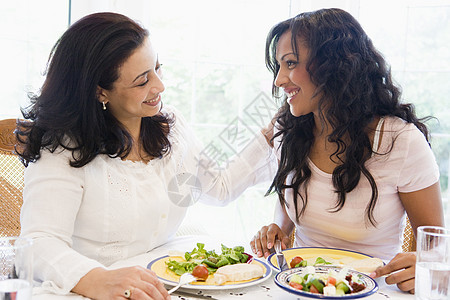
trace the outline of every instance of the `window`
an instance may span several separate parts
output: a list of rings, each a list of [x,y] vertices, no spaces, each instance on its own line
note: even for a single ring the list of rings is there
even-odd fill
[[[0,57],[2,69],[0,76],[0,119],[21,116],[19,107],[26,106],[29,102],[27,96],[27,92],[36,92],[43,82],[43,74],[51,47],[67,27],[69,21],[68,17],[69,7],[68,1],[52,0],[35,1],[31,0],[22,0],[18,1],[3,1],[0,5],[0,40],[2,47],[0,47]]]
[[[340,7],[352,13],[360,22],[377,47],[385,56],[392,67],[394,78],[403,88],[403,99],[415,104],[419,116],[434,115],[439,121],[428,122],[433,134],[432,146],[441,170],[441,185],[448,227],[450,223],[449,185],[450,107],[450,54],[447,47],[450,43],[450,0],[361,1],[357,0],[239,0],[217,1],[199,0],[183,1],[103,0],[41,1],[37,4],[30,0],[22,0],[25,10],[17,10],[17,3],[2,3],[0,13],[0,39],[11,47],[0,48],[5,67],[0,83],[2,96],[0,102],[2,117],[19,116],[18,106],[26,104],[26,90],[39,88],[47,57],[52,45],[67,26],[70,5],[72,22],[89,13],[100,11],[120,12],[140,21],[149,30],[164,67],[166,90],[163,96],[165,102],[173,105],[181,110],[205,145],[213,143],[225,155],[231,155],[235,149],[218,137],[230,126],[245,126],[250,134],[257,131],[269,118],[252,118],[249,110],[256,104],[270,103],[271,76],[264,66],[264,47],[266,35],[274,24],[300,12],[326,7]],[[217,208],[199,204],[190,210],[182,228],[193,233],[201,231],[218,236],[222,239],[247,242],[260,227],[272,221],[276,196],[263,197],[268,185],[262,185],[249,190],[238,200],[226,207]]]

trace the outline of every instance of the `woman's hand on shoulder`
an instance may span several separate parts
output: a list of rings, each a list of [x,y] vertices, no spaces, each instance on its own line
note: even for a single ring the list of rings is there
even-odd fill
[[[276,121],[276,117],[274,117],[267,126],[261,129],[261,132],[265,138],[270,147],[274,147],[272,139],[274,135],[274,125]]]
[[[415,274],[416,252],[406,252],[404,253],[398,253],[389,263],[382,267],[380,267],[371,274],[369,275],[373,278],[377,278],[386,275],[385,282],[388,284],[396,284],[399,289],[403,291],[408,292],[413,294],[415,286]]]
[[[135,266],[111,270],[107,270],[100,268],[93,269],[84,276],[71,291],[90,298],[101,299],[122,299],[126,298],[133,299],[171,299],[168,293],[153,271],[147,269],[139,266]],[[126,293],[130,294],[128,298]]]
[[[265,256],[263,257],[267,258],[270,254],[270,249],[272,249],[276,240],[279,239],[282,245],[282,249],[286,249],[289,244],[290,244],[290,240],[288,236],[283,232],[277,224],[273,223],[267,226],[264,226],[255,234],[250,243],[253,252],[259,257]]]

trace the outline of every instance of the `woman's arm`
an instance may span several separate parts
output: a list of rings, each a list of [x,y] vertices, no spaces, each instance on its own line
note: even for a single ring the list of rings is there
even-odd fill
[[[432,151],[423,134],[412,124],[407,124],[400,127],[395,139],[394,146],[392,150],[397,156],[402,158],[400,171],[398,176],[397,187],[400,200],[408,216],[415,235],[417,231],[417,227],[424,225],[431,225],[444,226],[444,221],[442,203],[439,184],[439,169]],[[409,252],[407,253],[399,253],[385,266],[377,270],[372,275],[376,277],[387,275],[385,282],[389,284],[397,284],[400,290],[406,291],[414,293],[415,275],[415,267],[416,257],[415,252]]]
[[[277,165],[273,149],[268,143],[264,134],[258,131],[252,137],[238,136],[239,132],[233,128],[228,131],[224,132],[205,147],[196,137],[190,127],[179,112],[171,107],[167,109],[176,115],[176,123],[173,129],[173,134],[178,141],[177,147],[181,147],[183,152],[181,166],[176,174],[192,174],[195,179],[195,196],[201,201],[210,205],[224,206],[238,197],[248,188],[262,182],[269,182],[275,176]],[[233,155],[229,155],[231,148]]]
[[[398,193],[409,218],[415,235],[417,231],[417,227],[427,225],[444,226],[444,221],[443,210],[439,182],[436,183],[424,189],[415,192],[405,193]],[[387,284],[396,284],[400,290],[414,293],[415,279],[415,270],[416,256],[413,251],[408,253],[399,253],[386,265],[376,270],[371,276],[378,277],[388,275],[385,280]]]
[[[444,226],[444,216],[439,182],[436,183],[427,188],[415,192],[407,193],[399,193],[400,198],[406,211],[415,235],[416,236],[418,227],[427,225],[440,226]]]

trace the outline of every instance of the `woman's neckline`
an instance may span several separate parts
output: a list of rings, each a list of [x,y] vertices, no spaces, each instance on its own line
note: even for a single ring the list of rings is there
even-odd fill
[[[383,133],[382,132],[383,125],[385,121],[385,117],[380,117],[377,123],[374,135],[374,138],[372,142],[372,151],[376,151],[380,149],[383,140],[382,137]],[[323,176],[330,178],[332,178],[332,172],[330,173],[327,172],[318,167],[308,155],[308,161],[310,165],[315,171]],[[373,156],[373,155],[368,159],[370,160]],[[373,148],[375,147],[376,149]]]

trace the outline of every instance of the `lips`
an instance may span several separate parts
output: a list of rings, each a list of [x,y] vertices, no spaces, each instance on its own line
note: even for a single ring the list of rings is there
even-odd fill
[[[143,103],[147,105],[154,106],[158,105],[158,103],[159,103],[161,99],[161,95],[159,95],[153,99],[147,100],[143,102]]]
[[[284,91],[287,97],[287,101],[289,104],[291,100],[299,93],[300,89],[285,89]]]
[[[295,96],[299,91],[299,89],[294,89],[296,90],[285,90],[285,93],[288,98],[291,98]]]

